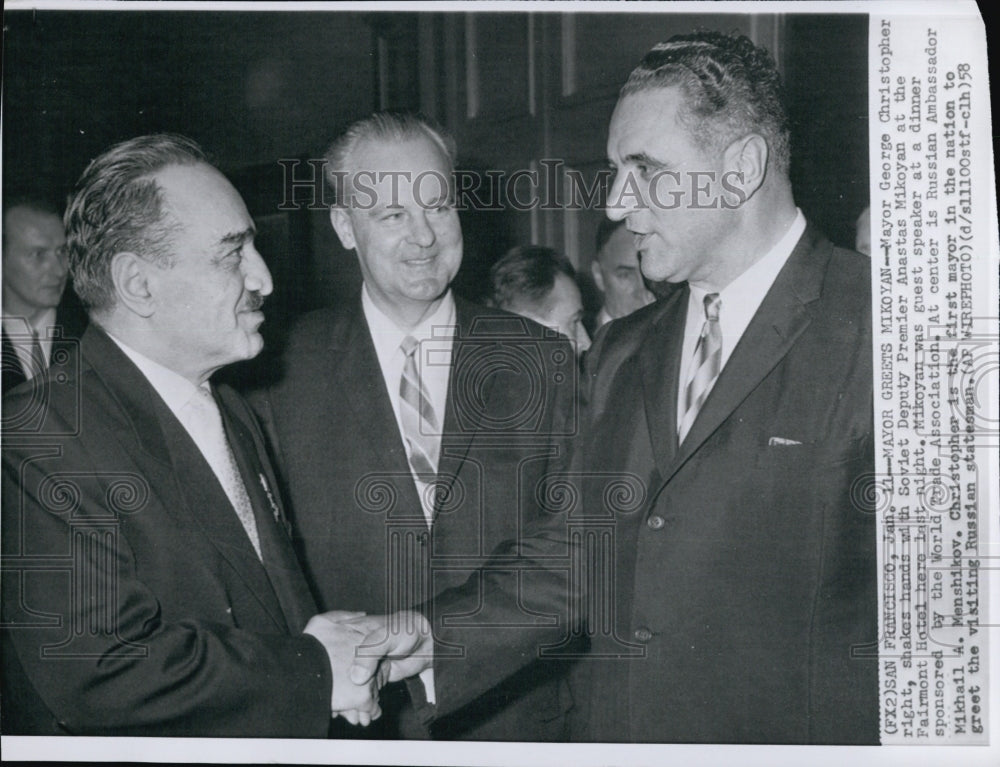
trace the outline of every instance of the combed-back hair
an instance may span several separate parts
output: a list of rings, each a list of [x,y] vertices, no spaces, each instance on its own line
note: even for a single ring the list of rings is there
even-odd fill
[[[336,138],[325,153],[325,176],[330,187],[334,192],[334,204],[344,204],[345,200],[336,199],[345,189],[345,180],[341,175],[351,170],[352,156],[358,145],[369,142],[401,142],[421,137],[428,138],[440,149],[446,158],[450,170],[454,169],[457,152],[455,141],[445,129],[430,118],[418,113],[398,111],[384,111],[371,114],[348,125]]]
[[[735,140],[750,133],[759,133],[767,141],[771,163],[778,173],[787,173],[790,159],[789,125],[784,105],[782,84],[774,61],[768,52],[740,33],[727,34],[711,31],[698,31],[688,34],[676,35],[652,48],[632,72],[621,90],[621,97],[652,89],[678,86],[686,97],[678,118],[701,149],[720,150]]]
[[[177,225],[163,210],[162,191],[152,176],[165,166],[209,163],[206,153],[193,140],[177,134],[157,134],[138,137],[117,144],[90,162],[71,194],[64,218],[70,267],[75,291],[84,305],[91,311],[108,309],[114,304],[114,289],[110,269],[113,255],[123,252],[132,252],[146,259],[171,265],[170,236]]]

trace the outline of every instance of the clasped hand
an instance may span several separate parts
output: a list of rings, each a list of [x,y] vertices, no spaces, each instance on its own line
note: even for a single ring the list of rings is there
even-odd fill
[[[429,623],[421,613],[405,611],[386,616],[369,616],[359,612],[332,611],[312,617],[303,631],[318,639],[327,651],[333,676],[331,709],[334,716],[342,716],[353,724],[366,726],[381,715],[377,693],[386,683],[406,679],[432,666],[433,644]]]

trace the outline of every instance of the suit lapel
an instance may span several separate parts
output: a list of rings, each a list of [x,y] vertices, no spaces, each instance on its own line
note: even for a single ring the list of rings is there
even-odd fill
[[[435,505],[439,505],[450,496],[451,488],[457,480],[476,435],[481,427],[481,420],[467,403],[457,405],[456,400],[465,389],[465,383],[456,373],[469,351],[475,351],[477,340],[473,337],[474,321],[477,314],[475,306],[455,297],[458,332],[454,340],[442,437],[441,453],[438,470],[438,477],[440,488]],[[482,384],[483,413],[489,413],[492,392],[496,376],[488,376]],[[459,405],[463,407],[465,417],[460,419],[458,411]]]
[[[347,436],[351,439],[358,439],[366,445],[372,458],[370,465],[409,473],[409,465],[390,397],[370,333],[358,297],[356,311],[340,318],[331,334],[330,377],[333,395],[346,398],[357,419],[357,430]]]
[[[371,467],[371,474],[377,474],[380,482],[387,481],[395,488],[397,500],[388,515],[394,519],[423,519],[422,509],[390,398],[396,394],[388,390],[358,295],[353,311],[341,311],[331,326],[328,367],[331,396],[344,398],[349,406],[345,409],[338,406],[337,412],[348,412],[349,421],[329,424],[331,435],[343,434],[348,439],[357,440],[359,454],[368,453],[367,461],[358,461]]]
[[[639,354],[646,417],[656,463],[664,476],[672,464],[677,450],[677,412],[678,382],[689,292],[686,286],[675,291],[667,298],[663,311],[654,324],[651,342],[642,345]]]
[[[101,331],[92,325],[85,331],[82,342],[84,357],[122,409],[137,443],[149,457],[171,469],[180,503],[164,498],[164,506],[182,522],[200,529],[281,629],[285,627],[284,617],[262,566],[229,500],[213,472],[190,436],[142,374],[118,347]]]
[[[676,455],[667,480],[686,462],[788,353],[811,320],[807,304],[819,297],[822,280],[829,254],[816,251],[818,235],[808,227],[755,314],[724,368]]]
[[[288,526],[277,495],[272,488],[277,487],[273,474],[263,458],[264,449],[250,425],[240,416],[241,410],[232,402],[237,396],[223,388],[216,393],[225,428],[253,508],[261,546],[264,566],[288,628],[298,632],[315,610],[292,547]]]

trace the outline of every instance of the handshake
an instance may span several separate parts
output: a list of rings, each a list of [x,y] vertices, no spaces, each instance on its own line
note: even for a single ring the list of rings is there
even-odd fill
[[[366,726],[382,714],[377,700],[379,691],[385,684],[413,676],[433,665],[433,640],[429,621],[419,612],[403,611],[385,616],[370,616],[360,612],[332,611],[312,616],[303,631],[319,640],[327,651],[331,666],[333,681],[331,708],[333,716],[342,716],[353,724]]]

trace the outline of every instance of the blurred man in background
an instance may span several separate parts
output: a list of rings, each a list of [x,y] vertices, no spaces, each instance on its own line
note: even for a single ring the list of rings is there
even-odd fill
[[[646,286],[641,273],[639,256],[634,237],[622,221],[614,221],[604,218],[597,229],[595,257],[591,265],[591,272],[596,285],[603,295],[603,304],[595,320],[595,330],[611,320],[626,316],[654,301],[655,297]]]
[[[573,344],[577,355],[581,355],[589,348],[591,340],[583,324],[583,305],[580,290],[575,280],[575,271],[568,259],[550,248],[539,246],[517,246],[508,251],[491,269],[491,303],[495,306],[531,319],[567,337]]]
[[[78,339],[85,324],[85,317],[73,297],[64,295],[68,272],[63,224],[54,206],[38,199],[16,198],[4,201],[2,244],[2,391],[7,391],[22,382],[36,377],[48,367],[55,352],[69,339]]]

